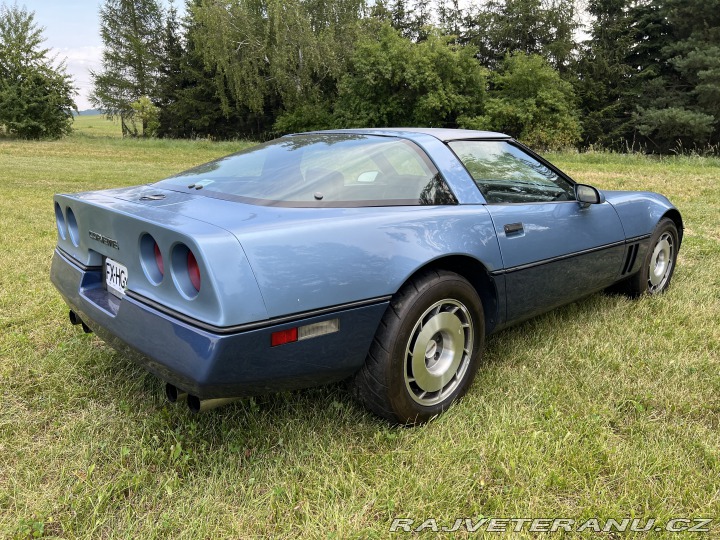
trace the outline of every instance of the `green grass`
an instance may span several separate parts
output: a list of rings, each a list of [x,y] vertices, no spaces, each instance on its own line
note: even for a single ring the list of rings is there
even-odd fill
[[[467,397],[438,419],[414,430],[389,427],[354,403],[340,385],[245,400],[199,416],[164,401],[161,383],[97,339],[67,324],[67,309],[47,279],[55,238],[52,194],[148,182],[241,148],[248,143],[212,143],[204,141],[123,140],[105,120],[80,117],[76,135],[51,143],[0,140],[0,395],[0,537],[30,537],[33,533],[65,538],[348,538],[387,537],[392,518],[435,519],[448,526],[454,518],[486,516],[591,518],[655,517],[662,522],[674,517],[715,517],[711,538],[720,534],[720,160],[700,158],[651,158],[597,153],[555,155],[550,157],[577,179],[605,188],[648,189],[666,193],[682,210],[687,228],[672,287],[664,296],[631,301],[619,296],[595,295],[489,338],[483,365]]]
[[[73,128],[74,132],[74,136],[82,135],[90,137],[107,137],[122,138],[122,133],[120,119],[115,119],[111,121],[99,115],[81,115],[74,116]]]

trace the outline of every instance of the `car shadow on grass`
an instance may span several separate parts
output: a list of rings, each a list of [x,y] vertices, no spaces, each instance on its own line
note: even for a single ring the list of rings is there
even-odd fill
[[[199,451],[209,445],[230,450],[246,447],[249,441],[254,440],[253,448],[277,449],[278,441],[296,440],[302,434],[310,434],[321,439],[345,435],[360,440],[374,440],[377,434],[392,431],[395,427],[366,411],[351,395],[347,388],[347,381],[325,386],[243,398],[230,404],[198,414],[192,413],[184,402],[171,403],[166,400],[164,382],[107,346],[106,358],[92,367],[97,370],[93,376],[98,385],[96,396],[135,418],[136,422],[151,426],[155,433],[167,433],[174,440],[182,432],[185,444]],[[597,294],[539,316],[488,337],[480,370],[511,366],[524,361],[516,352],[529,349],[546,350],[557,340],[567,341],[581,335],[587,321],[597,317],[599,313],[611,312],[627,301],[622,297]],[[469,393],[481,392],[476,382]]]

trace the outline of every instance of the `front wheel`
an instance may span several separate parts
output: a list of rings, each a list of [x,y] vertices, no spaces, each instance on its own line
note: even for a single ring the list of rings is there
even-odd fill
[[[638,296],[644,294],[659,294],[668,288],[675,268],[679,244],[679,238],[676,224],[670,218],[665,218],[660,221],[651,238],[648,251],[640,269],[637,274],[630,278],[627,284],[627,292],[632,296]]]
[[[444,410],[467,391],[476,373],[484,339],[484,320],[481,302],[476,290],[460,275],[445,271],[432,271],[420,275],[405,285],[394,297],[381,322],[365,364],[353,381],[354,393],[367,408],[394,423],[409,424],[424,423]]]

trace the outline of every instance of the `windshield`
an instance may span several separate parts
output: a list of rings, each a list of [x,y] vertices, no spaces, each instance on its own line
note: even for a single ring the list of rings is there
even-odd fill
[[[179,174],[155,184],[162,188],[196,192],[209,196],[255,204],[298,207],[422,205],[456,204],[455,198],[430,160],[414,143],[400,138],[350,134],[309,134],[281,138],[220,159]]]

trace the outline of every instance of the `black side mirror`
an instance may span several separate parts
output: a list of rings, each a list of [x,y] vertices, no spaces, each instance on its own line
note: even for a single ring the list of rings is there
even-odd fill
[[[581,184],[575,184],[575,194],[576,200],[584,206],[591,204],[600,204],[605,202],[605,197],[599,190],[589,185]]]

